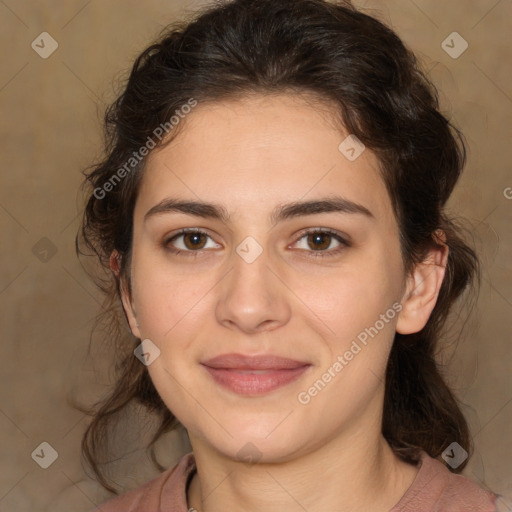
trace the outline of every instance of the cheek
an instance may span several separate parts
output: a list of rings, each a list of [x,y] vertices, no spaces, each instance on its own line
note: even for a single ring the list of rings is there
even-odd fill
[[[327,337],[342,340],[346,340],[355,336],[361,331],[373,325],[399,298],[400,282],[399,265],[389,265],[390,260],[385,258],[361,257],[350,265],[344,266],[323,276],[303,274],[296,277],[296,281],[291,287],[307,308],[320,320]],[[389,316],[393,315],[393,309]]]
[[[144,329],[143,336],[164,342],[169,338],[173,338],[176,331],[181,331],[188,326],[196,324],[198,317],[204,315],[203,308],[208,299],[208,291],[214,287],[215,282],[212,273],[198,275],[177,273],[170,265],[157,264],[149,258],[139,257],[138,264],[133,266],[133,291],[138,316]],[[185,339],[181,335],[179,339]]]

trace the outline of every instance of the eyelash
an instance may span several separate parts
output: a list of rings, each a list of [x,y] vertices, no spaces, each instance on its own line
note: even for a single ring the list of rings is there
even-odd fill
[[[303,250],[310,252],[310,257],[315,258],[322,258],[336,256],[344,249],[352,245],[338,233],[329,229],[313,229],[301,233],[301,234],[295,243],[308,235],[315,234],[322,234],[331,236],[341,243],[341,246],[333,250],[323,250],[313,251]],[[211,238],[211,236],[206,232],[197,228],[184,228],[163,242],[163,247],[176,255],[184,255],[187,257],[197,258],[203,250],[182,250],[173,248],[169,245],[170,243],[184,234],[199,234]]]

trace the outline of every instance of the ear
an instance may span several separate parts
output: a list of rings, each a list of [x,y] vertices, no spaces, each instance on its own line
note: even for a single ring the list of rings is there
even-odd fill
[[[426,324],[435,306],[444,277],[448,259],[449,249],[446,243],[446,237],[443,231],[437,230],[433,239],[440,245],[430,249],[424,261],[416,265],[412,273],[407,278],[404,294],[401,301],[402,309],[399,314],[396,326],[396,331],[401,334],[409,334],[419,332]]]
[[[131,294],[122,276],[120,276],[120,256],[117,250],[115,250],[111,253],[110,260],[110,267],[113,273],[120,282],[119,290],[120,289],[122,304],[126,319],[134,336],[141,339],[141,335],[138,322],[136,318],[136,311],[131,296]]]

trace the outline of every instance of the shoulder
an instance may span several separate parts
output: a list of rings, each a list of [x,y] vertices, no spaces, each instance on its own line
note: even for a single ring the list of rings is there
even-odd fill
[[[187,512],[186,495],[186,485],[188,477],[195,468],[195,459],[191,452],[182,457],[174,467],[168,469],[155,478],[137,488],[124,493],[98,506],[89,512]]]
[[[485,489],[472,480],[462,475],[453,473],[440,461],[431,457],[427,453],[422,452],[418,473],[415,479],[403,497],[391,512],[496,512],[496,501],[498,497],[495,493]]]

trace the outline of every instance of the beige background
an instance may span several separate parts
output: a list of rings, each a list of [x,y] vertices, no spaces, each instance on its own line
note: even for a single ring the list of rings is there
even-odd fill
[[[101,117],[105,105],[114,98],[112,84],[125,76],[132,61],[166,23],[190,13],[201,2],[169,0],[90,0],[0,0],[0,32],[3,62],[0,69],[1,141],[0,229],[2,234],[0,284],[1,331],[0,420],[1,444],[0,511],[87,511],[108,496],[97,483],[86,475],[80,461],[80,439],[88,420],[66,403],[68,395],[74,393],[86,401],[100,396],[108,384],[108,353],[96,350],[93,361],[85,357],[94,315],[99,311],[100,296],[74,256],[74,237],[78,225],[80,170],[100,155]],[[512,10],[511,0],[430,0],[360,1],[355,3],[378,12],[417,53],[440,89],[443,108],[464,131],[471,148],[468,167],[451,205],[453,210],[469,218],[485,266],[480,298],[467,326],[467,340],[460,342],[446,370],[465,405],[476,443],[476,453],[464,474],[506,495],[512,509],[512,343],[511,200],[505,197],[507,187],[512,187],[510,150],[511,144],[512,85],[510,37]],[[134,488],[155,474],[139,447],[134,429],[126,429],[126,437],[119,440],[119,459],[114,466],[123,485]],[[162,460],[171,465],[188,449],[183,434],[170,435],[159,444]],[[455,30],[469,43],[469,48],[455,60],[440,47],[443,40]],[[48,59],[43,59],[30,47],[33,40],[45,30],[60,44]],[[44,441],[58,451],[58,459],[47,469],[40,468],[30,455]]]

